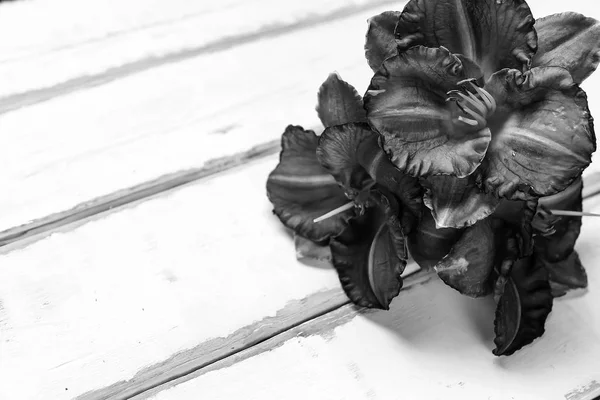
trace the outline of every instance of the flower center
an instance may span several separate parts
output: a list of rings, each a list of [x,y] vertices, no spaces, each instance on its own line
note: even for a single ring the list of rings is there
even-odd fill
[[[492,95],[484,89],[478,86],[475,79],[469,79],[458,82],[460,89],[456,90],[452,90],[447,93],[448,97],[445,102],[454,102],[463,114],[457,117],[458,121],[476,129],[484,129],[487,125],[487,119],[496,111],[496,103]]]

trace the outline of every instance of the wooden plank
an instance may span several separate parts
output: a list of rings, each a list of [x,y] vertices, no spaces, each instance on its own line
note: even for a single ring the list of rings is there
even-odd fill
[[[233,49],[154,69],[95,88],[15,111],[3,116],[1,126],[3,137],[0,155],[4,167],[0,179],[3,190],[12,195],[0,197],[0,231],[55,213],[67,210],[95,198],[156,179],[163,175],[206,166],[212,160],[245,152],[255,146],[279,139],[282,131],[290,123],[317,126],[319,122],[315,113],[316,91],[329,72],[336,69],[362,91],[366,88],[371,73],[364,60],[362,47],[366,19],[382,10],[375,8],[345,19],[321,25],[312,29],[237,47]],[[298,48],[307,49],[301,57]]]
[[[89,391],[107,387],[100,396],[92,394],[83,398],[118,399],[146,388],[150,379],[160,383],[192,369],[211,363],[348,302],[341,290],[336,273],[329,267],[307,266],[296,261],[292,238],[273,215],[264,189],[267,176],[277,163],[278,156],[272,156],[248,166],[163,195],[65,230],[27,246],[17,243],[4,248],[0,258],[0,323],[1,330],[0,399],[70,399]]]
[[[5,78],[0,89],[0,108],[4,111],[64,94],[88,86],[98,84],[165,63],[173,62],[270,36],[307,28],[315,24],[340,18],[376,4],[392,4],[391,1],[356,0],[292,1],[255,0],[251,2],[228,0],[218,2],[177,0],[166,2],[156,0],[146,1],[138,0],[108,1],[86,4],[75,0],[60,0],[49,3],[18,2],[13,5],[3,5],[0,17],[0,36],[11,39],[0,42],[0,75]],[[31,29],[32,24],[36,27],[34,35]]]
[[[278,138],[285,125],[292,123],[318,127],[319,123],[313,110],[316,89],[329,71],[337,69],[363,92],[371,74],[363,59],[362,45],[366,18],[389,7],[379,5],[369,11],[329,24],[263,41],[138,74],[129,78],[5,115],[2,120],[2,131],[6,132],[0,151],[5,166],[0,182],[10,195],[0,199],[0,206],[4,211],[0,217],[0,241],[4,243],[44,230],[48,227],[111,207],[114,199],[121,203],[131,198],[131,193],[150,186],[169,187],[166,181],[181,182],[210,169],[211,162],[229,157],[235,160],[257,147],[267,146]],[[600,109],[599,77],[594,76],[583,84],[589,91],[591,110]],[[233,76],[237,78],[236,85],[222,87]],[[586,8],[584,3],[574,2],[575,7]],[[302,48],[304,57],[299,57],[297,48]],[[243,58],[244,63],[232,62]],[[206,79],[213,75],[220,79]]]
[[[162,176],[156,179],[85,202],[69,210],[58,212],[24,225],[19,226],[0,232],[0,248],[18,241],[39,239],[45,235],[49,235],[55,230],[70,224],[161,193],[198,180],[202,179],[238,166],[242,166],[254,160],[280,152],[280,141],[273,141],[253,148],[234,156],[230,156],[219,159],[213,160],[205,166]]]
[[[584,296],[557,300],[547,323],[545,335],[511,357],[496,358],[492,355],[494,303],[490,298],[475,300],[462,296],[436,279],[401,293],[388,312],[359,310],[346,306],[308,322],[230,358],[221,361],[179,380],[180,384],[163,391],[157,388],[133,399],[180,400],[203,398],[226,400],[239,398],[254,399],[305,399],[310,398],[381,399],[407,398],[442,399],[562,399],[592,400],[600,394],[600,314],[596,311],[600,298],[600,271],[597,267],[600,251],[597,241],[600,219],[585,219],[577,249],[588,272],[590,289]],[[586,201],[585,207],[600,212],[600,198],[596,197]]]

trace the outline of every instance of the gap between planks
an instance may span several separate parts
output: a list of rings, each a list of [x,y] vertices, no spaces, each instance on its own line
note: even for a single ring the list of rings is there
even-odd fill
[[[374,311],[356,306],[350,302],[341,289],[334,289],[315,294],[302,300],[291,302],[273,317],[269,317],[245,327],[239,329],[227,337],[212,339],[191,349],[180,352],[160,363],[148,367],[140,371],[130,380],[118,382],[110,386],[85,393],[75,400],[121,400],[130,399],[139,400],[148,399],[159,392],[195,378],[206,373],[228,367],[238,362],[278,347],[296,336],[310,335],[312,330],[317,329],[309,323],[318,319],[325,321],[324,329],[320,323],[319,331],[332,329],[343,321],[351,319],[358,314]],[[434,275],[433,270],[421,270],[407,276],[400,296],[411,288],[428,282]],[[584,201],[600,194],[600,173],[593,173],[586,180],[588,189],[584,194]]]
[[[221,51],[267,38],[276,37],[346,18],[375,8],[398,3],[390,0],[376,0],[362,5],[355,5],[342,7],[332,12],[322,15],[312,16],[287,24],[276,23],[270,24],[255,31],[225,37],[199,46],[186,48],[159,56],[151,56],[108,69],[100,73],[75,77],[49,87],[35,89],[6,96],[0,98],[0,115],[16,110],[23,107],[33,105],[75,92],[105,84],[134,74],[165,65],[190,59],[202,55]]]
[[[135,202],[153,197],[226,171],[252,162],[277,153],[282,149],[279,139],[257,145],[246,151],[231,155],[207,161],[202,167],[167,174],[135,186],[116,191],[80,204],[70,209],[58,212],[0,232],[0,248],[16,243],[30,244],[45,237],[58,229],[82,222],[90,218],[107,212],[111,212]],[[583,198],[588,198],[600,193],[600,172],[593,172],[584,181]],[[321,127],[310,127],[317,132]]]
[[[78,205],[70,209],[52,214],[19,226],[0,232],[0,248],[16,242],[27,241],[28,244],[41,239],[56,230],[71,224],[79,222],[102,213],[109,212],[138,201],[146,199],[231,169],[274,154],[280,151],[280,140],[274,140],[253,147],[249,150],[229,156],[222,157],[208,161],[201,167],[164,175],[153,180],[108,194]]]
[[[352,304],[342,290],[339,288],[314,294],[302,300],[291,302],[275,316],[266,318],[236,331],[227,337],[213,339],[199,345],[192,349],[183,351],[174,355],[164,362],[143,369],[130,380],[118,382],[108,387],[86,393],[77,397],[76,400],[107,400],[144,399],[158,392],[210,371],[221,369],[247,358],[273,348],[260,345],[275,340],[278,346],[297,334],[303,325],[321,317],[327,318],[331,315],[358,313],[363,309]],[[417,285],[424,284],[432,278],[432,270],[422,270],[406,276],[401,293]]]

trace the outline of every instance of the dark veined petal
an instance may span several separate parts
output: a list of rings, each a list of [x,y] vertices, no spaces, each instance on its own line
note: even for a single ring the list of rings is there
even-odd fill
[[[282,149],[279,163],[269,176],[267,182],[267,194],[274,207],[274,212],[285,226],[291,229],[297,234],[318,243],[326,242],[332,236],[338,235],[346,228],[348,220],[355,214],[354,210],[349,210],[315,224],[314,219],[348,202],[342,190],[330,174],[321,166],[316,157],[318,138],[313,131],[308,131],[298,126],[289,125],[282,136]]]
[[[347,230],[341,235],[332,239],[330,244],[334,266],[338,273],[343,289],[352,302],[360,306],[372,308],[389,309],[389,305],[394,297],[398,295],[403,283],[401,275],[406,265],[407,253],[403,232],[397,217],[398,206],[393,196],[376,190],[371,192],[374,202],[378,205],[369,209],[364,215],[352,220]]]
[[[364,99],[369,123],[382,135],[384,150],[391,154],[391,160],[402,172],[417,177],[440,174],[464,177],[472,173],[480,164],[487,150],[491,137],[489,129],[474,130],[465,124],[455,123],[451,104],[446,102],[447,92],[456,88],[457,83],[465,79],[462,62],[447,50],[442,48],[432,49],[419,46],[384,61],[381,68],[374,76]]]
[[[422,218],[416,229],[408,235],[407,240],[409,252],[412,257],[422,269],[428,269],[434,267],[442,258],[448,254],[458,239],[461,237],[463,230],[452,228],[437,228],[434,220],[429,210],[425,208],[422,214]]]
[[[397,46],[394,35],[394,30],[399,19],[401,13],[396,11],[387,11],[368,19],[369,24],[366,36],[365,50],[365,54],[368,64],[375,73],[378,70],[384,60],[397,52]]]
[[[489,220],[483,220],[472,226],[467,228],[448,254],[434,267],[440,278],[448,285],[466,296],[479,297],[490,294],[492,290],[490,277],[494,267],[495,248],[494,241],[494,234]]]
[[[596,20],[574,12],[567,12],[548,16],[536,21],[535,28],[538,34],[538,50],[533,60],[533,66],[557,66],[565,68],[569,71],[576,83],[580,83],[588,77],[597,67],[600,62],[600,23]]]
[[[477,81],[478,85],[483,86],[485,82],[484,81],[484,74],[480,67],[472,60],[465,56],[461,54],[454,54],[461,62],[463,67],[464,75]]]
[[[410,213],[403,216],[402,221],[406,234],[415,223],[421,211],[422,202],[421,197],[422,191],[417,179],[402,173],[392,164],[387,155],[378,144],[379,135],[371,130],[367,124],[352,123],[327,128],[320,137],[316,156],[323,166],[344,188],[349,198],[357,198],[366,187],[375,182],[393,193],[402,203],[401,211]]]
[[[494,341],[496,348],[493,352],[496,356],[509,355],[529,344],[544,333],[545,322],[552,309],[553,298],[551,292],[547,271],[530,256],[517,261],[514,266],[504,288],[504,292],[500,298],[496,311],[495,326],[496,337]]]
[[[522,108],[533,103],[544,99],[547,95],[553,91],[567,91],[575,87],[572,77],[566,69],[559,67],[536,67],[524,73],[518,70],[512,69],[503,69],[498,71],[491,76],[485,84],[485,88],[495,99],[498,109],[497,113],[500,119],[506,118],[505,114]]]
[[[482,69],[486,77],[503,68],[512,68],[521,69],[525,65],[529,65],[537,47],[537,38],[534,26],[534,19],[529,8],[524,0],[411,0],[405,7],[395,31],[400,52],[416,45],[435,47],[444,46],[454,53],[460,53],[475,61]]]
[[[485,184],[486,189],[500,197],[511,199],[529,199],[535,197],[552,195],[563,190],[581,175],[582,171],[590,164],[592,153],[597,149],[593,123],[588,107],[586,93],[575,85],[574,87],[560,91],[550,89],[539,91],[535,89],[537,98],[543,93],[543,97],[506,115],[502,123],[492,124],[493,138],[486,157]]]
[[[425,184],[427,190],[424,199],[424,204],[430,209],[438,227],[455,228],[462,228],[470,226],[487,217],[493,213],[499,202],[498,198],[481,190],[477,185],[473,175],[466,178],[459,178],[440,175],[428,177]]]
[[[319,117],[325,127],[343,124],[351,122],[366,122],[366,115],[361,97],[353,86],[346,82],[336,73],[331,73],[321,86],[318,92],[318,104],[316,108]]]

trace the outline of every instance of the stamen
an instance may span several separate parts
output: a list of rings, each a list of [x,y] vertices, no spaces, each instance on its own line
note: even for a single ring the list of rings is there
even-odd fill
[[[337,208],[313,220],[314,223],[317,223],[332,217],[345,211],[351,209],[355,206],[355,202],[350,202]]]
[[[475,89],[485,103],[489,110],[487,114],[491,115],[496,111],[497,105],[495,100],[492,95],[485,90],[481,88],[475,86]]]
[[[484,103],[482,105],[482,100],[478,99],[475,95],[470,92],[467,92],[468,97],[464,94],[463,93],[459,93],[460,96],[478,111],[481,115],[486,115],[487,111],[487,109]]]
[[[459,116],[458,119],[459,121],[471,126],[477,126],[478,124],[479,123],[475,120],[469,119],[470,118],[465,118],[461,116]]]
[[[496,103],[492,95],[478,86],[475,79],[467,79],[456,83],[462,89],[456,90],[452,90],[448,92],[446,102],[450,101],[454,101],[457,106],[466,116],[459,116],[457,120],[470,126],[480,129],[486,128],[487,122],[487,118],[495,112],[496,108]]]
[[[482,127],[485,127],[487,123],[485,118],[481,115],[470,109],[465,109],[465,112],[469,115],[473,117]]]
[[[600,214],[593,213],[587,212],[569,211],[567,210],[549,210],[551,214],[558,216],[569,216],[580,217],[587,216],[600,217]]]

